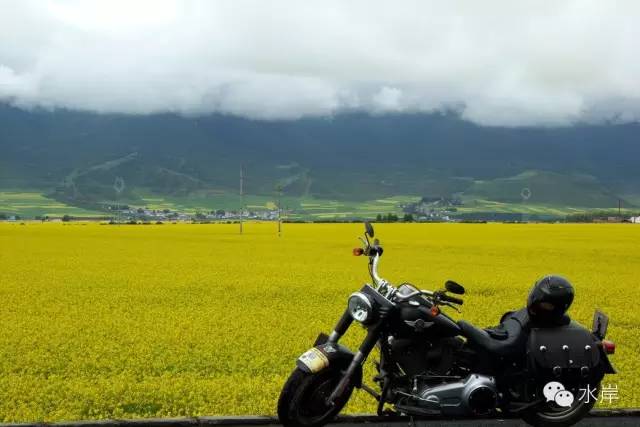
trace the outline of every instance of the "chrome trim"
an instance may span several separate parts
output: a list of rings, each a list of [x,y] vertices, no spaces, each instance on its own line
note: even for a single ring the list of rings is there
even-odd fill
[[[348,304],[349,315],[355,320],[361,323],[368,321],[373,314],[373,307],[371,301],[364,293],[360,292],[353,292],[349,297],[347,302]],[[368,309],[367,317],[362,321],[355,318],[352,311],[350,302],[353,297],[365,303]]]
[[[376,285],[380,286],[384,284],[386,284],[386,280],[385,280],[378,275],[377,269],[380,257],[380,256],[377,252],[372,263],[372,272],[371,270],[372,277],[376,283]]]
[[[370,299],[363,293],[361,292],[355,292],[351,294],[348,299],[348,303],[350,301],[352,297],[355,297],[360,299],[365,302],[366,305],[371,309],[373,309]]]
[[[411,298],[419,295],[423,295],[432,296],[433,292],[432,291],[424,290],[417,290],[405,295],[399,294],[395,294],[395,299],[400,301],[404,301]]]

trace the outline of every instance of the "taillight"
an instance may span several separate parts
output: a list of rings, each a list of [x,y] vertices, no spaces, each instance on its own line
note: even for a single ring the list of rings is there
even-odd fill
[[[615,353],[615,349],[616,347],[614,342],[606,340],[603,340],[602,343],[602,347],[605,353],[608,354],[613,354]]]

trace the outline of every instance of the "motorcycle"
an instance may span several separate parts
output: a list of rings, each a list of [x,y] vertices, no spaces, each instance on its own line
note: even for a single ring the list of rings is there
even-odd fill
[[[362,389],[376,399],[378,416],[439,417],[464,417],[517,416],[532,425],[565,426],[575,424],[593,407],[599,385],[605,374],[617,373],[607,357],[615,352],[615,344],[605,339],[609,317],[596,310],[592,331],[569,319],[561,325],[545,325],[533,323],[525,309],[504,314],[498,327],[481,329],[463,320],[457,321],[445,313],[446,309],[458,310],[464,301],[456,296],[465,294],[464,286],[448,280],[442,290],[420,290],[409,283],[394,285],[379,276],[378,267],[383,250],[371,224],[366,221],[362,246],[352,250],[355,256],[367,256],[371,284],[366,284],[348,298],[346,309],[330,334],[319,334],[312,348],[301,355],[283,388],[278,403],[278,416],[284,426],[318,427],[330,422],[348,402],[355,388]],[[366,328],[366,336],[355,353],[339,342],[354,321]],[[363,364],[376,346],[379,350],[379,359],[375,364],[377,373],[373,379],[377,387],[368,386],[363,381]]]

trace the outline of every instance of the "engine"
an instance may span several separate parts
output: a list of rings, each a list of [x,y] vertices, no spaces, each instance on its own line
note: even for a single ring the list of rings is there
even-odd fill
[[[494,378],[486,375],[475,374],[470,370],[471,364],[459,364],[465,359],[462,342],[456,337],[435,342],[400,339],[391,341],[392,357],[396,360],[410,380],[407,388],[400,393],[405,398],[398,408],[403,413],[403,406],[418,407],[426,413],[437,413],[450,416],[486,415],[496,407],[497,389]]]
[[[476,374],[471,374],[462,380],[423,388],[419,392],[419,396],[417,400],[418,406],[422,407],[426,410],[440,411],[442,415],[454,416],[477,415],[486,415],[496,407],[497,391],[494,377]]]
[[[391,357],[398,362],[407,376],[411,378],[420,376],[426,373],[438,375],[447,375],[460,374],[455,369],[454,362],[460,358],[459,353],[463,343],[457,338],[441,339],[436,342],[432,342],[425,340],[421,341],[417,341],[413,339],[393,339],[391,346]]]

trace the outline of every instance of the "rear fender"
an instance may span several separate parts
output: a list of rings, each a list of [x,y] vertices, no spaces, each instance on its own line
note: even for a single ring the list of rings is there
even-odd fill
[[[613,366],[604,350],[601,347],[600,351],[601,355],[600,362],[603,374],[617,374],[616,370]]]
[[[593,320],[592,333],[600,340],[604,340],[608,327],[609,319],[607,315],[600,310],[596,310],[594,314]]]
[[[354,357],[354,353],[346,347],[337,343],[324,342],[317,344],[299,357],[296,363],[297,367],[303,371],[309,373],[317,373],[329,368],[334,369],[346,370]],[[356,387],[360,387],[362,383],[362,368],[360,365],[354,374],[353,383]]]
[[[608,329],[609,319],[605,313],[597,309],[594,313],[592,331],[592,333],[600,343],[599,342],[602,372],[605,374],[615,374],[617,373],[610,361],[607,354],[603,348],[601,342],[605,337]]]

